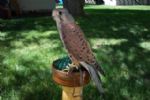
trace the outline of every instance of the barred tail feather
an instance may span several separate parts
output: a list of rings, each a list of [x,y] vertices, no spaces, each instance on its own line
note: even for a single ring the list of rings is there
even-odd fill
[[[105,76],[105,73],[101,66],[97,61],[94,65],[95,65],[97,70],[98,70],[101,75]]]
[[[84,62],[80,62],[80,63],[89,73],[93,82],[94,82],[97,87],[99,91],[99,92],[103,94],[104,92],[103,88],[102,87],[101,81],[99,77],[100,77],[98,73],[98,70],[97,70],[92,66]]]

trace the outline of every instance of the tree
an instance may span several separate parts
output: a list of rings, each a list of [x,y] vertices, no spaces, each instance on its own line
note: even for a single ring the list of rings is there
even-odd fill
[[[63,4],[64,8],[68,9],[69,12],[74,16],[79,16],[84,14],[84,10],[83,7],[84,9],[85,0],[64,0],[64,3]]]
[[[104,1],[102,0],[95,0],[95,1],[97,5],[102,4],[104,4]]]

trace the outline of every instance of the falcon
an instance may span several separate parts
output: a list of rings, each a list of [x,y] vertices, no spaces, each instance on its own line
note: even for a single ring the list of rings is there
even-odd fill
[[[79,69],[80,67],[81,66],[85,68],[89,73],[91,77],[91,78],[95,83],[95,84],[100,92],[100,93],[104,93],[104,91],[102,87],[101,80],[100,76],[105,74],[104,73],[104,72],[94,56],[92,51],[90,47],[88,42],[86,40],[83,32],[79,26],[79,25],[76,24],[74,19],[70,13],[64,8],[60,8],[58,9],[54,9],[52,14],[53,18],[56,22],[57,28],[64,46],[65,47],[72,62],[73,63],[69,65],[71,69],[74,68],[75,68]],[[68,70],[70,70],[69,68]]]

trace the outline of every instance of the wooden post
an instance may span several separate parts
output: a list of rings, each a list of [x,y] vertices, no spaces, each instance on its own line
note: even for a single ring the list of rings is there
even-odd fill
[[[66,72],[60,69],[60,68],[64,68],[61,66],[65,64],[66,66],[69,62],[67,61],[70,59],[66,58],[61,58],[63,59],[59,59],[53,62],[52,69],[52,75],[54,82],[62,86],[62,100],[82,100],[82,95],[83,87],[90,82],[90,76],[88,72],[83,68],[82,69],[81,68],[82,72],[78,71],[72,71],[69,75],[68,72]]]
[[[62,86],[63,91],[62,92],[62,100],[82,100],[82,95],[83,87],[70,87]]]
[[[75,71],[75,72],[73,71],[70,76],[68,73],[69,72],[65,72],[61,70],[60,70],[56,67],[59,67],[54,64],[57,62],[54,62],[52,69],[52,75],[54,82],[62,86],[62,100],[82,100],[82,95],[83,87],[90,82],[90,76],[88,72],[84,69],[83,68],[82,73]]]

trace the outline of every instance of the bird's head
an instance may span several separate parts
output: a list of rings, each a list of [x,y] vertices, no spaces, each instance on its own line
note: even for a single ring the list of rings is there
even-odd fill
[[[70,23],[74,22],[74,20],[72,16],[71,17],[71,13],[70,15],[69,12],[64,8],[61,8],[53,10],[52,17],[53,15],[53,19],[57,22],[56,23],[64,22],[62,23]]]

